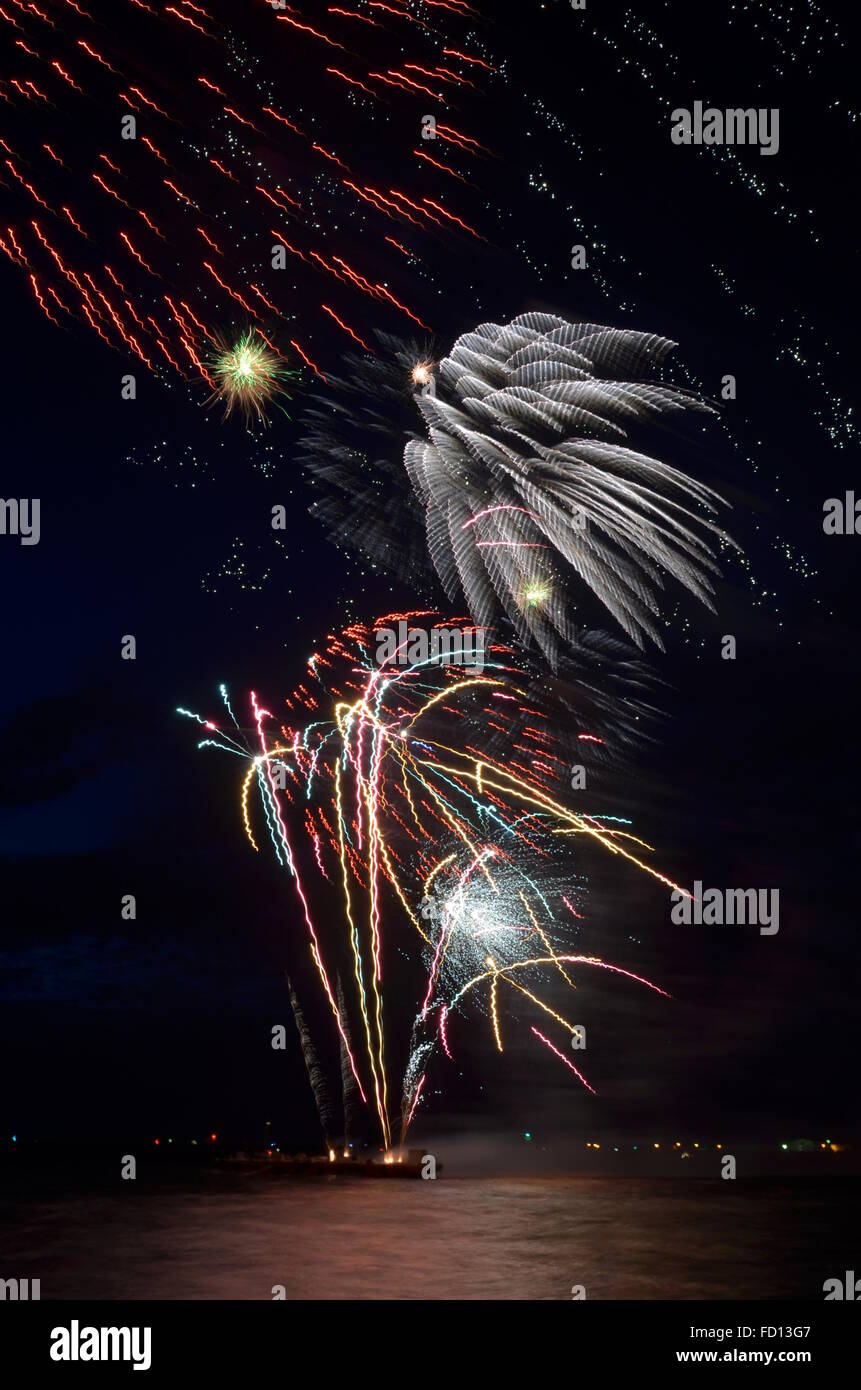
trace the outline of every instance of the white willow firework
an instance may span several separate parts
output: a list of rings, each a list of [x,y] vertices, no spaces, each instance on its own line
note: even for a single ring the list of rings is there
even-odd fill
[[[711,542],[728,539],[713,522],[718,495],[679,470],[629,446],[630,428],[691,411],[713,411],[697,394],[675,386],[633,379],[661,362],[675,344],[651,334],[565,320],[550,314],[528,313],[503,326],[488,323],[461,337],[414,394],[427,434],[406,443],[403,461],[424,511],[430,556],[449,599],[464,595],[475,623],[490,624],[504,611],[523,641],[534,641],[553,663],[573,639],[571,572],[587,586],[639,646],[648,635],[660,646],[658,592],[667,573],[711,608],[712,577],[718,573]]]

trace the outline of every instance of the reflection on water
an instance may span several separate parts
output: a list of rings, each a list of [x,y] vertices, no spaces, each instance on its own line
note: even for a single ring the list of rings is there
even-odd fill
[[[109,1197],[39,1198],[1,1205],[3,1273],[41,1278],[42,1298],[269,1299],[273,1285],[284,1285],[288,1299],[569,1299],[573,1285],[583,1284],[589,1299],[822,1298],[822,1281],[858,1264],[859,1252],[846,1215],[854,1200],[843,1185],[776,1182],[741,1187],[733,1183],[581,1178],[444,1178],[436,1182],[260,1179],[186,1191],[122,1191]]]

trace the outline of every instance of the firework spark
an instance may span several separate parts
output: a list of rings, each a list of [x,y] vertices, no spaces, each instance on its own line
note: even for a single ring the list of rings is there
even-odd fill
[[[220,340],[210,359],[209,370],[215,386],[208,403],[223,402],[225,420],[235,411],[241,413],[249,429],[256,423],[265,426],[269,424],[268,409],[274,405],[281,409],[278,398],[286,395],[285,383],[291,374],[283,359],[254,329],[248,329],[232,342]]]

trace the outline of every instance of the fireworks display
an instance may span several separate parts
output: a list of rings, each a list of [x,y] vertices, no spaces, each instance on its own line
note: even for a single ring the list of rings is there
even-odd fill
[[[251,694],[252,739],[244,735],[225,690],[221,691],[230,720],[224,726],[192,714],[209,732],[200,747],[216,746],[243,759],[239,808],[249,842],[257,852],[268,838],[277,859],[292,877],[317,974],[357,1089],[374,1112],[384,1145],[403,1141],[424,1090],[430,1066],[443,1068],[468,1043],[467,1022],[483,1015],[501,1052],[508,1034],[526,1027],[591,1090],[570,1052],[575,1024],[555,993],[574,989],[585,971],[605,971],[661,993],[657,986],[626,967],[577,950],[578,927],[588,909],[586,866],[593,854],[614,855],[621,870],[645,873],[667,887],[676,887],[650,861],[650,850],[621,819],[577,811],[569,788],[571,748],[602,742],[599,735],[569,719],[569,733],[559,736],[559,708],[540,701],[527,665],[511,646],[483,633],[480,664],[472,667],[431,656],[408,662],[407,639],[416,632],[447,632],[463,652],[476,637],[466,620],[425,613],[388,614],[371,628],[353,624],[309,659],[306,679],[283,701],[283,715],[274,714]],[[402,1000],[407,987],[415,989],[415,1011],[408,1048],[399,1048],[386,1034],[388,988]],[[404,1054],[403,1081],[394,1091],[390,1077],[393,1059]],[[338,1003],[337,976],[343,978],[345,1003]]]
[[[11,0],[0,8],[10,52],[0,90],[8,123],[0,135],[0,171],[8,206],[0,246],[52,326],[89,335],[162,383],[252,428],[283,422],[289,397],[302,396],[298,457],[314,490],[313,511],[332,541],[407,588],[390,602],[466,608],[495,656],[474,678],[446,664],[375,664],[375,628],[352,627],[319,653],[273,743],[240,751],[251,763],[242,801],[255,845],[261,809],[278,855],[301,883],[344,884],[346,921],[358,893],[371,935],[328,969],[324,936],[311,940],[352,1078],[375,1107],[384,1137],[393,1138],[380,975],[387,938],[406,922],[427,989],[403,1070],[404,1127],[420,1095],[427,1067],[469,1009],[486,1010],[497,1045],[505,1045],[503,1001],[568,978],[561,956],[576,956],[576,899],[572,845],[632,858],[630,834],[572,812],[566,772],[581,756],[617,762],[648,735],[655,680],[628,642],[663,644],[665,580],[711,608],[718,563],[734,546],[718,522],[721,496],[706,484],[688,434],[715,425],[714,389],[667,379],[668,337],[603,323],[602,295],[612,322],[649,322],[645,305],[630,299],[626,218],[597,221],[600,203],[559,206],[559,227],[588,242],[590,290],[540,260],[554,242],[522,235],[571,159],[583,160],[583,134],[547,104],[543,82],[518,90],[514,52],[492,52],[498,31],[466,0],[360,0],[343,5],[105,2]],[[231,583],[256,595],[282,568],[259,535],[234,537],[228,558],[203,584],[212,593]],[[267,431],[266,478],[276,477],[295,441]],[[718,178],[734,173],[734,153],[714,151]],[[783,198],[763,175],[756,189],[765,206]],[[273,760],[290,770],[285,787],[270,787]],[[584,44],[607,45],[601,25],[579,34]],[[546,285],[547,300],[572,306],[565,318],[534,297]],[[593,630],[608,613],[626,639]],[[551,1023],[535,1037],[553,1051]],[[301,908],[310,928],[312,892]],[[261,717],[257,742],[273,732]]]
[[[857,272],[857,234],[845,204],[858,133],[857,56],[846,21],[827,0],[532,0],[0,0],[0,273],[9,323],[0,567],[10,599],[4,616],[2,984],[6,1039],[2,1293],[28,1299],[143,1302],[130,1327],[53,1329],[51,1359],[164,1361],[247,1376],[248,1327],[176,1340],[169,1302],[562,1301],[623,1307],[632,1369],[685,1361],[845,1360],[805,1315],[760,1327],[755,1310],[861,1297],[847,1208],[861,1145],[846,1099],[857,1026],[853,698],[857,688],[857,372],[841,316]],[[283,1374],[285,1338],[270,1318],[253,1366]],[[607,1317],[596,1319],[594,1365],[608,1369]],[[749,1297],[753,1311],[731,1328],[724,1311]]]
[[[56,327],[83,327],[160,379],[221,391],[209,361],[236,315],[295,368],[319,377],[317,336],[323,327],[363,346],[368,322],[424,328],[433,266],[477,238],[473,174],[490,153],[468,130],[496,68],[462,43],[474,12],[462,3],[394,3],[300,8],[260,2],[239,7],[227,0],[154,6],[139,0],[95,0],[86,6],[51,0],[42,7],[13,0],[0,14],[11,45],[0,89],[7,114],[17,115],[15,140],[0,139],[0,174],[8,195],[9,219],[0,230],[0,248],[28,280],[36,305]],[[387,176],[367,170],[367,149],[385,144]],[[429,142],[423,120],[429,101],[439,113]],[[65,147],[65,130],[74,124],[75,147]]]

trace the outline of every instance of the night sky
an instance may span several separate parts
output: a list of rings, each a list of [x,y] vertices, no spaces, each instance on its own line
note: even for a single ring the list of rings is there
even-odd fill
[[[666,654],[652,652],[664,714],[650,745],[590,787],[595,806],[630,816],[677,882],[780,889],[780,934],[670,924],[665,893],[605,870],[596,874],[584,945],[659,980],[673,1001],[588,980],[581,993],[596,1098],[581,1090],[511,1022],[503,1058],[479,1019],[463,1034],[458,1068],[431,1077],[421,1127],[573,1135],[606,1130],[662,1136],[683,1128],[769,1143],[798,1136],[854,1138],[858,793],[856,537],[823,534],[823,502],[857,486],[856,353],[848,312],[858,272],[857,228],[848,210],[858,143],[848,40],[833,4],[590,3],[582,14],[559,1],[506,6],[482,21],[409,5],[499,71],[478,70],[452,121],[493,153],[463,166],[470,183],[445,181],[411,157],[430,98],[401,92],[364,104],[321,75],[330,55],[257,4],[231,23],[250,60],[234,72],[230,98],[242,112],[271,97],[375,187],[394,181],[457,208],[484,238],[395,226],[271,125],[236,135],[236,169],[273,169],[288,190],[306,181],[312,210],[296,234],[381,276],[447,346],[465,329],[535,308],[663,334],[677,341],[676,378],[716,398],[725,373],[739,384],[690,468],[733,504],[725,522],[745,553],[727,563],[713,615],[667,591]],[[28,1138],[219,1134],[260,1139],[267,1119],[285,1143],[315,1144],[315,1118],[290,1017],[283,970],[294,973],[313,1024],[325,1036],[301,922],[278,867],[249,851],[236,810],[236,775],[174,710],[216,711],[218,682],[274,700],[296,684],[317,639],[345,623],[413,602],[415,595],[330,545],[307,511],[312,493],[295,460],[305,400],[322,385],[305,372],[263,436],[202,407],[207,388],[163,364],[155,374],[66,314],[58,328],[39,312],[26,268],[0,259],[7,329],[0,339],[6,407],[1,496],[41,498],[40,544],[0,535],[4,676],[0,689],[0,1039],[6,1060],[2,1128]],[[6,168],[2,198],[20,242],[33,215],[83,272],[111,260],[143,293],[185,291],[225,333],[245,320],[206,275],[186,211],[121,141],[116,85],[84,54],[71,72],[96,84],[83,98],[48,73],[47,58],[77,43],[65,4],[43,2],[63,33],[22,15],[20,33],[4,25],[7,76],[32,77],[56,105],[25,98],[4,80],[0,133],[46,202],[72,197],[87,243],[34,203]],[[214,67],[199,35],[89,0],[100,27],[71,18],[136,83],[179,116],[152,128],[189,160],[174,177],[213,212],[213,236],[231,246],[230,274],[290,306],[281,341],[297,335],[324,373],[353,345],[319,307],[332,305],[362,334],[412,331],[405,317],[297,260],[280,274],[269,268],[272,220],[194,163],[207,138],[221,149],[229,124],[193,80]],[[780,152],[671,144],[669,111],[695,103],[780,108]],[[117,229],[136,222],[89,180],[99,150],[123,166],[123,195],[165,226],[172,279],[156,290],[116,250]],[[332,60],[350,72],[413,57],[428,37],[393,25]],[[304,2],[300,11],[319,30],[337,33],[325,4]],[[270,1028],[289,1024],[290,1052],[271,1051]],[[384,244],[387,233],[419,248],[420,263]],[[49,278],[50,264],[29,232],[36,275]],[[47,140],[70,167],[59,174],[39,151]],[[136,371],[137,400],[121,400],[121,376]],[[270,509],[287,506],[288,531],[272,532]],[[123,635],[136,635],[137,661],[119,659]],[[737,660],[720,659],[720,638],[737,637]],[[570,270],[572,245],[586,246],[587,269]],[[126,893],[137,897],[137,921],[120,920]],[[208,13],[226,18],[234,6],[206,2]],[[410,1019],[394,1004],[395,1030]]]

